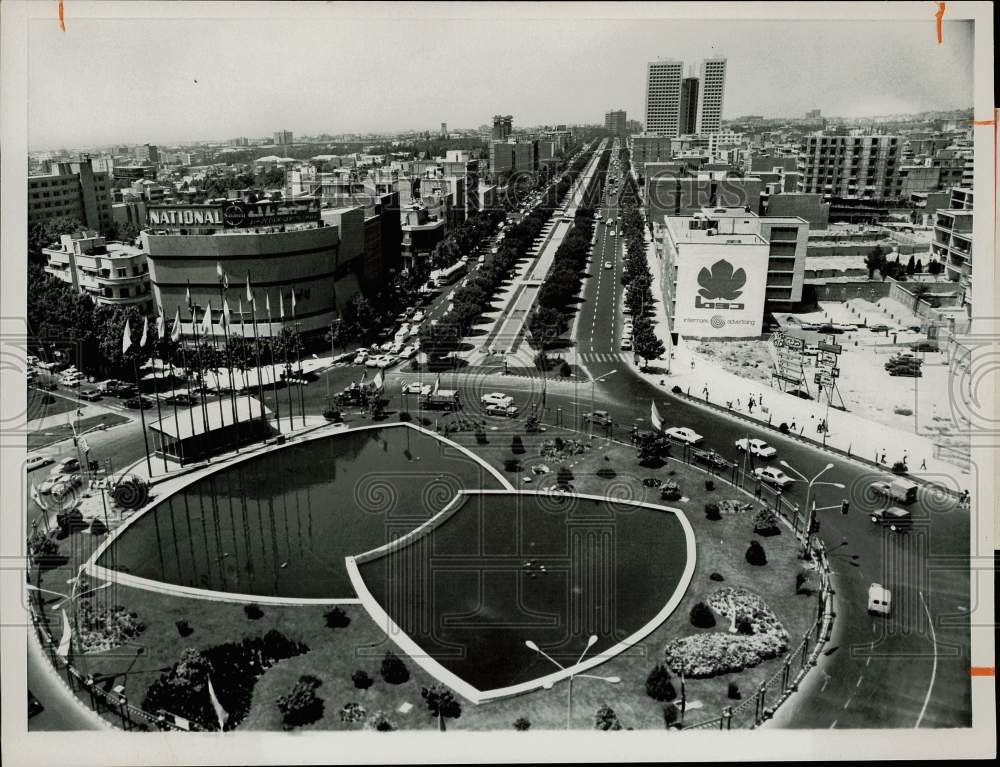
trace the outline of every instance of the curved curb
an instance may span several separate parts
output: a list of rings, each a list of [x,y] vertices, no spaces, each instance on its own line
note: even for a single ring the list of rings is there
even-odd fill
[[[467,448],[435,432],[410,422],[368,424],[351,429],[338,429],[333,433],[322,431],[327,425],[316,427],[318,431],[300,439],[279,444],[266,445],[255,451],[238,454],[231,459],[203,466],[184,475],[176,475],[170,479],[184,480],[161,497],[157,497],[118,526],[93,552],[82,567],[89,575],[106,580],[114,581],[122,585],[189,598],[199,598],[211,601],[281,605],[359,604],[360,600],[356,597],[322,598],[304,598],[241,594],[172,584],[116,571],[97,564],[107,549],[136,521],[168,499],[195,482],[248,460],[294,445],[355,432],[398,427],[409,428],[437,440],[449,448],[455,449],[493,477],[508,492],[515,489],[501,472]]]
[[[580,663],[526,682],[484,691],[473,686],[432,658],[388,615],[366,587],[357,564],[377,557],[389,551],[404,547],[451,517],[461,505],[458,501],[466,497],[480,495],[552,495],[550,491],[512,490],[459,491],[454,500],[439,513],[403,538],[357,556],[346,558],[346,564],[351,581],[363,605],[374,621],[401,650],[431,676],[447,685],[471,702],[477,704],[534,691],[601,665],[644,639],[657,628],[671,615],[685,595],[694,573],[697,553],[694,532],[684,512],[679,509],[632,500],[613,499],[605,496],[577,493],[560,494],[568,498],[578,498],[626,505],[675,514],[684,532],[687,556],[684,570],[668,601],[648,622],[623,640],[603,652]]]

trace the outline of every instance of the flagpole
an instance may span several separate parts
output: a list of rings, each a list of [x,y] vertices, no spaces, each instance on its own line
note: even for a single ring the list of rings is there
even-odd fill
[[[264,410],[264,395],[262,379],[262,366],[261,361],[259,337],[256,319],[256,309],[255,298],[250,289],[250,284],[249,273],[247,273],[247,289],[248,301],[251,307],[252,324],[255,342],[257,369],[258,394],[260,399],[260,416],[266,427],[266,416]]]
[[[172,403],[174,415],[178,454],[179,461],[183,466],[183,453],[179,427],[179,420],[176,401],[176,395],[172,395]],[[161,313],[162,327],[158,328],[158,331],[163,331],[158,333],[160,342],[164,340],[166,325]],[[172,359],[170,363],[171,371],[171,383],[174,377],[173,373],[174,367]]]
[[[195,400],[191,393],[190,370],[186,360],[186,353],[183,341],[179,345],[181,353],[182,363],[185,373],[185,380],[186,388],[189,400],[189,414],[191,425],[192,437],[196,436],[196,430],[193,412],[195,408]],[[181,456],[182,464],[184,460],[183,456],[182,441],[180,437],[179,426],[178,429],[178,445]],[[179,325],[179,308],[178,310],[178,327]]]
[[[211,332],[211,338],[213,350],[213,357],[212,362],[216,383],[216,390],[220,413],[220,421],[224,424],[224,406],[223,402],[224,398],[221,388],[221,378],[218,367],[219,358],[216,335],[214,332],[214,324],[212,320],[212,312],[210,302],[206,309],[207,325],[206,332]],[[208,427],[207,421],[205,425],[207,433]]]
[[[236,431],[236,450],[239,451],[240,433],[236,396],[232,367],[232,357],[228,330],[229,318],[228,305],[226,300],[225,289],[228,282],[220,266],[217,261],[218,282],[221,307],[223,311],[221,324],[223,329],[226,354],[226,361],[230,386],[230,396],[234,427]]]
[[[156,398],[155,396],[157,410],[158,422],[161,426],[160,433],[160,445],[165,474],[169,472],[169,468],[166,456],[166,452],[164,443],[162,427],[162,415],[160,399],[159,385],[163,379],[161,374],[157,385]],[[156,367],[154,363],[153,372],[154,382],[157,381]],[[152,353],[149,361],[152,363],[155,357]],[[145,319],[144,321],[144,331],[145,329]]]
[[[133,352],[132,359],[132,364],[136,386],[140,417],[144,441],[145,456],[150,479],[152,479],[153,475],[149,451],[148,438],[146,431],[146,427],[140,382],[137,363],[137,356]],[[125,332],[128,345],[125,349],[126,353],[131,345],[130,331],[127,319],[126,321]]]
[[[268,322],[268,331],[270,354],[270,362],[272,382],[272,390],[275,402],[275,406],[276,426],[280,432],[280,401],[277,393],[275,364],[274,342],[273,325],[268,293],[266,299],[266,310]]]
[[[207,430],[208,424],[208,408],[205,395],[207,389],[204,378],[204,367],[202,351],[198,333],[198,328],[194,306],[191,300],[189,286],[187,298],[188,306],[191,313],[191,321],[195,344],[196,358],[198,369],[198,379],[199,383],[198,396],[202,411],[203,419],[203,433]],[[191,414],[192,422],[192,436],[196,438],[195,428],[192,410]]]
[[[298,331],[299,324],[296,320],[296,315],[295,306],[296,308],[295,289],[293,285],[292,292],[292,303],[293,327],[295,334],[295,348],[298,371],[298,377],[301,381],[302,376],[301,357],[299,329]],[[305,426],[304,401],[303,384],[297,383],[300,403],[300,411],[303,426]]]
[[[288,351],[288,345],[287,341],[283,345],[284,349],[285,365],[285,384],[288,398],[290,431],[294,429],[293,412],[293,404],[290,386],[291,386],[289,379],[290,367]],[[279,288],[279,300],[281,303],[280,317],[281,329],[281,335],[284,336],[285,324],[284,326],[283,299]]]

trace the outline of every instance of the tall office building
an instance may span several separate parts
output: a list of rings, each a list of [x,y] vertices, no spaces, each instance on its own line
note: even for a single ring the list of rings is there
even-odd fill
[[[293,132],[285,130],[275,131],[273,136],[274,144],[281,146],[291,145],[293,142]]]
[[[660,59],[647,63],[645,128],[648,133],[660,136],[675,137],[679,135],[679,113],[683,64],[679,60],[669,59]]]
[[[627,131],[627,116],[625,110],[613,110],[605,113],[605,129],[615,136],[624,137]]]
[[[706,59],[701,62],[701,76],[699,105],[696,132],[700,134],[709,134],[716,133],[720,130],[723,105],[727,59],[719,57]]]
[[[88,156],[75,163],[65,162],[52,163],[49,174],[28,176],[28,227],[35,223],[57,219],[75,220],[90,230],[104,231],[111,225],[112,181],[109,173],[95,170],[93,161]]]
[[[699,90],[699,78],[692,76],[683,78],[681,85],[681,91],[679,111],[679,135],[688,135],[696,133],[697,129],[698,102]]]
[[[442,138],[447,138],[448,134],[447,123],[442,121],[441,126],[440,134]]]
[[[493,122],[492,141],[506,141],[509,137],[512,131],[512,115],[494,115]]]

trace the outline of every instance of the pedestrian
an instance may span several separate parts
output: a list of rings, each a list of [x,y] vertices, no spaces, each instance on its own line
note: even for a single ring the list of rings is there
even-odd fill
[[[748,410],[751,414],[755,405],[755,401],[752,395],[748,402]]]
[[[880,461],[881,464],[886,464],[886,452],[883,450]]]
[[[741,409],[741,401],[742,400],[738,399],[736,401],[736,408],[737,410]]]
[[[793,419],[791,426],[791,430],[794,431],[796,430],[796,423]]]
[[[695,366],[695,360],[693,359],[691,359],[691,369],[694,370]]]
[[[920,467],[921,470],[926,470],[927,468],[926,462],[926,458],[923,458]]]
[[[907,451],[904,450],[902,461],[903,465],[906,466],[908,465],[908,459],[907,461],[908,456]]]

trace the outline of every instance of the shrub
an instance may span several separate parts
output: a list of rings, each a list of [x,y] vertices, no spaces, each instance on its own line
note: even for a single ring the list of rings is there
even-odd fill
[[[258,605],[252,603],[250,604],[244,605],[244,610],[246,617],[252,620],[256,620],[262,617],[264,613]]]
[[[705,479],[705,491],[714,491],[715,488],[714,481],[710,479]]]
[[[505,471],[513,473],[521,470],[521,464],[519,460],[515,458],[508,458],[504,460],[504,467]]]
[[[896,461],[892,467],[892,473],[899,475],[906,474],[908,469],[905,463],[901,461]]]
[[[716,619],[711,609],[703,602],[699,602],[692,607],[690,614],[690,622],[695,626],[699,628],[710,628],[716,626]]]
[[[526,731],[530,729],[531,725],[530,721],[524,717],[520,717],[514,721],[513,725],[515,730],[520,731]]]
[[[768,507],[763,507],[758,510],[754,520],[754,532],[765,534],[773,534],[779,531],[777,517],[774,511]]]
[[[340,712],[340,718],[342,722],[363,722],[366,718],[366,708],[355,702],[349,702],[343,706]]]
[[[682,494],[677,483],[673,481],[666,481],[661,487],[661,499],[668,501],[677,501],[681,499]]]
[[[193,630],[187,620],[182,620],[174,622],[180,637],[186,637],[193,633]]]
[[[431,715],[437,718],[440,730],[445,731],[445,719],[461,717],[461,706],[450,689],[440,684],[435,684],[429,688],[425,687],[421,688],[421,695],[425,701]]]
[[[811,594],[812,590],[809,584],[810,582],[810,571],[803,569],[796,574],[795,585],[796,594]]]
[[[399,420],[402,422],[411,422],[412,418],[411,414],[405,411],[404,411],[399,414]]]
[[[679,712],[677,706],[672,703],[668,703],[663,709],[664,724],[668,728],[674,725],[677,721],[679,717]]]
[[[721,520],[721,516],[719,504],[714,502],[705,503],[705,512],[707,520],[716,521]]]
[[[568,488],[574,477],[572,471],[564,465],[561,465],[557,473],[556,480],[557,487]]]
[[[723,582],[725,579],[721,574],[717,572],[713,572],[709,576],[711,580],[719,582]]]
[[[754,634],[753,624],[749,616],[745,614],[737,615],[735,626],[738,634],[749,636]]]
[[[480,426],[476,428],[475,437],[478,444],[488,444],[487,436],[485,430]]]
[[[388,718],[385,712],[381,711],[377,711],[368,719],[367,728],[373,730],[381,732],[388,732],[395,731],[396,727]]]
[[[373,683],[372,678],[363,670],[356,670],[351,677],[353,683],[356,688],[364,690],[369,688]]]
[[[323,701],[317,697],[315,691],[321,684],[320,680],[310,675],[302,675],[289,693],[278,698],[277,705],[283,716],[283,726],[287,729],[316,721],[323,715]]]
[[[671,392],[674,394],[681,394],[684,392],[683,391],[680,386],[676,385],[675,385],[671,388]]]
[[[570,376],[572,373],[571,368],[567,361],[563,360],[560,365],[559,370],[560,376],[565,378]]]
[[[786,422],[782,422],[779,426],[779,431],[783,434],[787,434],[789,431],[789,427],[787,423]]]
[[[512,454],[524,454],[525,450],[521,436],[515,435],[512,438],[511,449]]]
[[[102,535],[108,532],[108,529],[104,522],[96,516],[91,523],[90,532],[93,535],[97,536]]]
[[[734,681],[730,681],[728,684],[727,693],[727,697],[733,700],[737,700],[741,699],[741,695],[738,684]]]
[[[672,684],[671,675],[665,665],[661,664],[657,664],[650,672],[645,683],[645,688],[648,696],[658,701],[666,701],[673,700],[676,696],[676,692]]]
[[[767,564],[767,558],[765,552],[761,544],[757,540],[752,540],[748,548],[745,557],[748,563],[755,566],[762,566]]]
[[[395,685],[402,684],[409,680],[410,676],[409,672],[402,660],[391,651],[386,653],[381,665],[380,674],[387,683]]]
[[[606,731],[618,731],[622,729],[621,723],[613,709],[606,704],[602,704],[595,713],[595,729]]]
[[[323,613],[327,627],[332,628],[343,628],[348,626],[351,621],[350,617],[339,607],[335,607]]]

